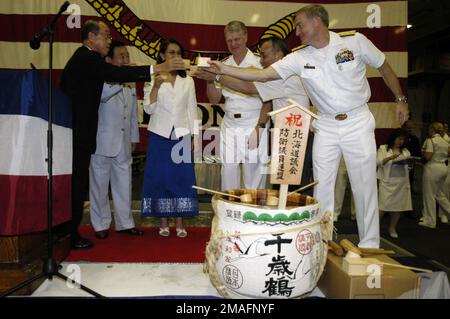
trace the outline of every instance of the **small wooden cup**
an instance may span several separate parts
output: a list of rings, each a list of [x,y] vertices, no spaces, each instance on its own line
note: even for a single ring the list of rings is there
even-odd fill
[[[211,59],[210,57],[198,57],[197,60],[197,66],[200,67],[208,67],[210,66],[209,61],[210,63]]]
[[[278,206],[279,202],[279,201],[278,197],[274,196],[268,196],[266,201],[266,205],[269,206]]]
[[[244,194],[240,196],[240,201],[243,203],[252,203],[253,201],[252,195],[248,193],[246,194]]]

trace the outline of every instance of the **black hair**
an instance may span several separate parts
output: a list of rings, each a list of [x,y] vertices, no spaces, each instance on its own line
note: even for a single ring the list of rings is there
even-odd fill
[[[407,124],[410,122],[413,122],[410,120],[406,120],[401,127],[402,129],[406,129],[407,128]]]
[[[96,33],[99,32],[100,29],[99,22],[94,20],[87,20],[83,26],[82,30],[81,31],[81,39],[82,41],[87,40],[90,32]]]
[[[272,37],[266,38],[261,41],[261,45],[266,42],[271,40],[271,44],[273,48],[277,51],[282,52],[283,56],[285,56],[289,54],[289,51],[288,46],[286,40],[278,37],[273,36],[275,37]]]
[[[114,49],[118,47],[123,47],[125,46],[123,42],[115,40],[113,40],[110,45],[109,50],[107,56],[108,57],[112,59],[113,59],[114,55]]]
[[[163,39],[161,43],[157,59],[157,64],[160,64],[164,62],[162,59],[161,54],[162,52],[164,55],[167,49],[170,44],[176,44],[180,49],[181,53],[181,57],[185,56],[184,55],[184,50],[180,43],[177,40],[173,39]],[[177,74],[181,77],[185,78],[186,76],[186,71],[184,70],[177,70]]]
[[[405,143],[402,143],[404,144],[400,146],[400,151],[404,151],[403,150],[406,146],[406,142],[408,138],[409,134],[403,129],[400,128],[396,129],[389,135],[389,136],[387,140],[387,150],[391,149],[395,146],[394,145],[396,138],[401,137],[402,137],[405,139]]]

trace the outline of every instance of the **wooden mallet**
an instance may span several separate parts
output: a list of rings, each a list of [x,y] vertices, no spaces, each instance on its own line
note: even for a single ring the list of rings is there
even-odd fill
[[[240,195],[240,196],[222,192],[217,191],[201,187],[194,185],[192,185],[192,188],[199,190],[201,190],[215,194],[226,196],[239,199],[242,203],[250,203],[253,201],[252,196],[252,195],[248,193],[246,194]]]

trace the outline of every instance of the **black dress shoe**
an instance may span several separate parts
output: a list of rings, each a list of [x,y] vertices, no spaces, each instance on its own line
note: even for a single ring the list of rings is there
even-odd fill
[[[85,249],[93,247],[93,243],[88,239],[84,238],[79,238],[77,239],[72,241],[71,246],[71,248],[76,249]]]
[[[122,230],[120,231],[116,231],[119,233],[130,234],[128,235],[143,236],[144,234],[144,232],[139,230],[135,228],[131,228],[131,229]]]
[[[109,230],[107,229],[105,230],[95,232],[95,236],[99,239],[106,239],[109,235]]]

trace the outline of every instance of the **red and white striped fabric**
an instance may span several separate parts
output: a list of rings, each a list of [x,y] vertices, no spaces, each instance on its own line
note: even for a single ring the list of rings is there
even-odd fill
[[[221,57],[226,56],[226,47],[222,29],[230,20],[240,20],[248,26],[249,36],[248,46],[255,50],[260,39],[271,34],[277,34],[287,38],[291,49],[300,45],[293,31],[292,14],[305,5],[320,2],[315,0],[303,3],[292,0],[150,0],[71,0],[69,11],[79,15],[80,26],[88,19],[101,17],[110,23],[113,38],[132,45],[129,49],[132,61],[138,64],[153,64],[161,38],[175,38],[183,45],[191,59],[200,54]],[[379,48],[386,53],[387,59],[400,79],[404,92],[407,84],[407,1],[321,0],[330,15],[330,29],[337,32],[356,30],[366,35]],[[0,0],[0,70],[29,70],[31,62],[44,73],[48,66],[48,43],[42,43],[40,50],[34,51],[29,46],[29,40],[49,22],[65,0]],[[393,96],[376,70],[368,68],[367,73],[372,92],[370,107],[377,121],[377,135],[382,136],[390,129],[399,125],[394,119]],[[66,14],[60,18],[56,27],[54,51],[54,84],[59,84],[62,69],[80,43],[80,29],[68,27],[77,22],[76,16]],[[6,155],[0,153],[0,160],[6,163],[0,173],[3,177],[3,187],[0,183],[0,198],[6,199],[9,189],[7,185],[13,175],[31,176],[45,182],[46,174],[42,167],[33,169],[36,165],[23,165],[16,170]],[[220,123],[220,107],[209,105],[206,95],[204,82],[196,81],[197,97],[203,118],[203,129]],[[3,229],[3,234],[19,233],[31,230],[20,223],[11,223],[11,227]],[[63,161],[66,169],[59,173],[64,177],[70,176],[70,166],[68,161]],[[63,211],[67,213],[70,209],[66,200]],[[376,27],[368,27],[378,20],[382,23]],[[46,228],[43,223],[35,230]],[[41,200],[42,208],[44,194],[40,194]],[[25,215],[28,209],[20,209]],[[13,161],[20,164],[24,161]]]
[[[230,20],[241,20],[249,27],[249,46],[254,48],[268,27],[295,12],[303,6],[312,3],[322,3],[330,13],[330,30],[337,31],[356,30],[366,35],[379,48],[386,53],[387,59],[400,79],[402,86],[406,92],[407,74],[407,1],[329,0],[302,2],[291,0],[228,0],[154,0],[150,1],[134,0],[72,0],[71,3],[80,6],[81,23],[90,18],[97,18],[101,15],[93,8],[96,6],[101,13],[113,12],[110,16],[121,16],[122,20],[111,23],[113,38],[132,44],[122,34],[129,34],[135,31],[144,38],[157,37],[178,39],[191,54],[202,51],[227,51],[223,35],[223,28]],[[47,68],[47,49],[44,43],[39,51],[30,50],[28,43],[36,31],[40,31],[58,10],[64,0],[1,0],[0,5],[0,69],[29,69],[30,61],[39,69]],[[385,85],[377,70],[368,68],[367,73],[372,92],[370,107],[377,120],[377,128],[390,128],[398,126],[393,116],[394,106],[392,94]],[[69,29],[66,22],[75,18],[66,15],[61,18],[57,26],[55,41],[54,67],[56,70],[55,83],[59,83],[59,76],[66,62],[80,43],[80,30],[76,28]],[[152,59],[136,47],[130,47],[131,60],[140,64],[153,63]],[[206,96],[204,83],[198,80],[196,84],[198,101],[210,110]],[[292,32],[288,38],[291,49],[299,45],[299,41]],[[381,23],[379,28],[370,28],[369,26],[378,12]],[[121,32],[114,30],[114,23]],[[122,24],[126,17],[126,25]],[[210,125],[211,119],[206,125]]]

